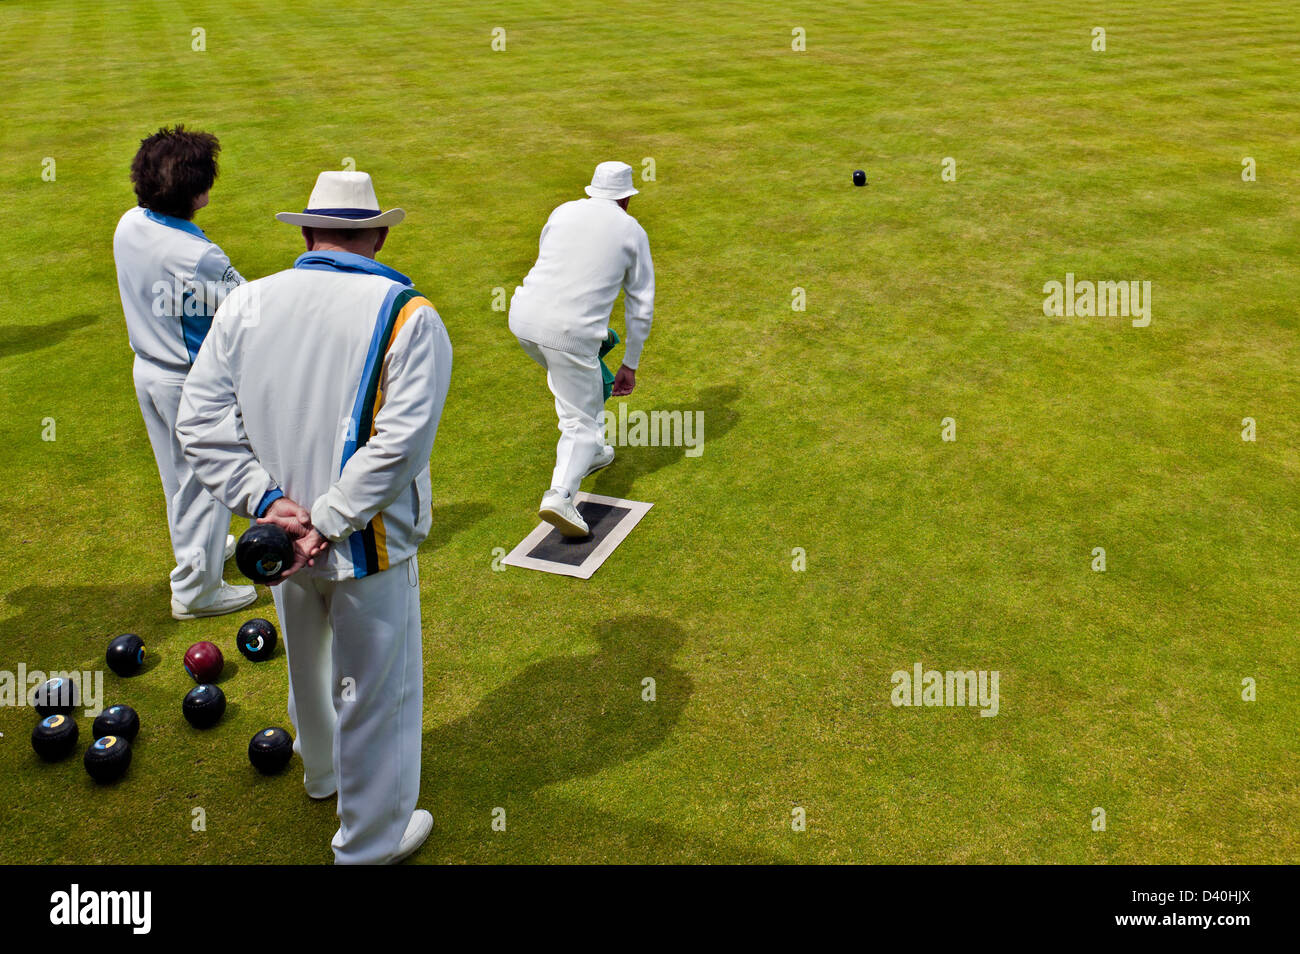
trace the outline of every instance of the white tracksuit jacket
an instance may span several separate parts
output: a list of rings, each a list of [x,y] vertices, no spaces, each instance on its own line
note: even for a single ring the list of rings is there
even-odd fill
[[[519,338],[572,354],[595,356],[606,336],[611,310],[620,290],[625,291],[626,342],[622,363],[635,370],[652,324],[655,288],[653,264],[646,232],[636,219],[610,199],[588,198],[567,202],[554,209],[540,235],[538,260],[512,295],[508,318],[509,330]]]
[[[325,562],[303,571],[335,579],[362,577],[387,569],[412,556],[429,531],[431,516],[429,459],[450,382],[452,348],[439,315],[402,274],[362,256],[338,252],[308,252],[290,269],[238,287],[222,304],[185,385],[176,428],[187,459],[207,489],[233,511],[245,516],[259,516],[282,494],[311,509],[313,526],[332,542]]]
[[[140,358],[160,368],[185,374],[201,348],[213,315],[230,290],[244,281],[221,248],[214,244],[195,223],[136,207],[123,214],[114,234],[114,252],[121,298],[131,346]]]

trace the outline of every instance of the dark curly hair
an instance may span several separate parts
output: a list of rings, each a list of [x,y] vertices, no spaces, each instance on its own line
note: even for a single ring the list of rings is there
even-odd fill
[[[188,220],[193,216],[195,199],[211,188],[218,174],[219,140],[212,133],[187,131],[181,123],[173,129],[165,127],[142,141],[131,165],[131,177],[139,205],[155,212]]]

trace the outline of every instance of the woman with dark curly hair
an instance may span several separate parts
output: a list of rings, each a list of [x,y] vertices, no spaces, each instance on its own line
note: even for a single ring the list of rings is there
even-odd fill
[[[170,575],[172,616],[181,619],[218,615],[243,608],[257,599],[254,586],[230,586],[222,580],[223,566],[234,544],[229,532],[231,513],[210,496],[194,477],[175,436],[176,415],[185,379],[208,333],[214,313],[230,289],[244,281],[224,253],[191,219],[207,202],[218,171],[219,142],[213,134],[177,127],[162,129],[142,141],[130,168],[138,205],[122,215],[114,236],[114,256],[130,344],[135,353],[134,376],[135,388],[164,489],[175,566]]]

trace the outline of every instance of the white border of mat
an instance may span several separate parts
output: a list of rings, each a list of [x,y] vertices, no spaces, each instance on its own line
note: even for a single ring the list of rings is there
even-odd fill
[[[588,502],[626,508],[629,512],[623,516],[606,537],[593,550],[581,564],[574,566],[532,558],[526,555],[546,537],[554,528],[551,524],[542,522],[501,561],[506,565],[584,579],[589,579],[651,508],[654,504],[580,492],[575,496],[575,503]]]

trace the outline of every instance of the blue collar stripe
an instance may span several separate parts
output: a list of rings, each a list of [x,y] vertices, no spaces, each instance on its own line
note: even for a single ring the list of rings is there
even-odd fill
[[[363,273],[376,275],[387,278],[400,284],[405,287],[409,287],[413,284],[407,276],[372,259],[353,253],[333,251],[306,252],[295,261],[294,267],[303,269]]]
[[[191,221],[168,215],[157,213],[152,210],[145,209],[145,214],[148,219],[156,223],[185,232],[205,240],[210,241],[204,232]]]

